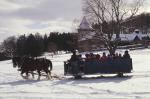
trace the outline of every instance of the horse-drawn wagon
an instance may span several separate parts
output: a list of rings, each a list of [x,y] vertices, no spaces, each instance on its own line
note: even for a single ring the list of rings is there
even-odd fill
[[[64,62],[64,73],[67,77],[67,75],[71,75],[75,77],[75,78],[79,78],[83,76],[81,75],[97,74],[118,74],[118,76],[123,76],[124,73],[131,73],[132,69],[133,69],[132,66],[132,59],[130,58],[122,58],[118,59],[108,60],[104,62],[101,62],[97,60],[86,61],[82,62],[82,63],[78,61],[68,62]]]

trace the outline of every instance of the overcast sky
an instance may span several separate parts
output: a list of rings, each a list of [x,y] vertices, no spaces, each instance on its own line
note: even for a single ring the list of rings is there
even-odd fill
[[[81,19],[83,17],[82,10],[82,0],[0,0],[0,41],[1,41],[5,38],[12,35],[18,35],[28,33],[34,33],[39,32],[45,34],[43,33],[48,33],[51,31],[68,32],[66,31],[71,32],[72,30],[73,24],[73,20],[77,19]],[[148,5],[149,7],[149,3],[145,3]],[[147,7],[146,9],[148,10],[149,8]],[[146,0],[148,1],[150,0]]]
[[[82,18],[82,5],[81,0],[0,0],[0,41],[8,36],[14,35],[18,35],[26,33],[34,33],[39,32],[44,34],[45,33],[49,33],[50,31],[71,32],[72,30],[73,24],[73,20]]]

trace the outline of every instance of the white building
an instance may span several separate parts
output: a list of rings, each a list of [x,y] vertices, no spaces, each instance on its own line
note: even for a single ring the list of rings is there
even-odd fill
[[[94,37],[96,37],[96,33],[94,32],[94,28],[93,30],[90,24],[89,24],[86,18],[87,17],[83,17],[83,18],[79,26],[78,31],[78,37],[79,49],[83,50],[87,50],[85,51],[95,49],[101,47],[102,47],[103,44],[102,43],[95,40]],[[136,29],[132,34],[120,34],[121,41],[133,41],[137,38],[140,40],[142,40],[143,37],[147,37],[148,35],[150,38],[150,34],[141,34],[143,33],[139,31],[141,30]],[[116,38],[115,33],[113,36],[113,40]]]

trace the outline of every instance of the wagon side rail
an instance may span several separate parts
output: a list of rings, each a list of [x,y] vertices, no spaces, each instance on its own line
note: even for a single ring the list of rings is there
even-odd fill
[[[132,64],[132,60],[131,58],[129,59],[120,59],[110,60],[105,62],[95,61],[97,60],[93,61],[88,61],[84,62],[84,67],[82,73],[86,75],[87,74],[94,74],[98,73],[105,74],[111,74],[126,73],[131,73],[133,69]],[[73,62],[64,62],[64,75],[77,75],[81,72],[80,68],[81,70],[80,66],[81,64],[77,61]]]

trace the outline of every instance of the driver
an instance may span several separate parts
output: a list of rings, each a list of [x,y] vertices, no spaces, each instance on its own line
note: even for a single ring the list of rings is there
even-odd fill
[[[70,59],[70,61],[78,61],[79,59],[78,55],[77,54],[77,50],[75,50],[74,49],[73,54]]]

